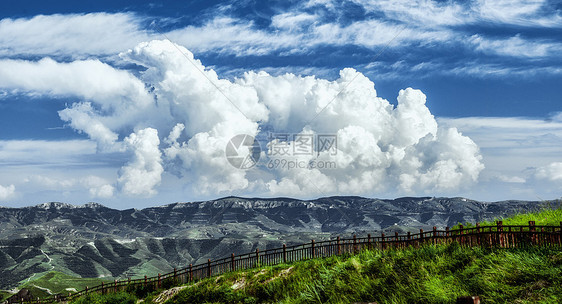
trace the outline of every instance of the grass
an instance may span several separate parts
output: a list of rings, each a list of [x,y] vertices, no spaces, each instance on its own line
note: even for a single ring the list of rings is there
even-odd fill
[[[559,226],[562,219],[562,201],[551,202],[551,207],[540,210],[540,211],[528,213],[518,213],[506,218],[502,219],[504,225],[528,225],[528,221],[535,221],[535,225],[548,225]]]
[[[427,245],[417,248],[364,251],[356,255],[346,255],[234,272],[192,283],[165,303],[170,304],[197,303],[345,303],[362,302],[395,303],[454,303],[458,296],[479,295],[483,303],[562,303],[562,249],[540,247],[516,249],[472,248],[462,247],[456,243],[437,245]],[[505,225],[526,225],[531,219],[538,225],[558,225],[562,219],[562,211],[559,207],[528,213],[521,213],[502,219]],[[144,303],[152,303],[159,291],[139,291],[135,289],[123,299],[145,298]],[[71,303],[114,303],[115,295],[99,296],[89,302],[81,298]]]
[[[243,272],[238,272],[204,280],[183,290],[166,304],[193,303],[344,303],[361,302],[396,303],[454,303],[458,296],[479,295],[485,303],[559,303],[562,299],[562,253],[558,250],[550,249],[500,250],[477,248],[462,248],[456,243],[448,245],[430,245],[417,249],[378,251],[365,251],[355,256],[342,256],[301,262],[290,265],[281,265]],[[235,289],[240,285],[236,282],[246,282],[243,288]],[[279,275],[288,269],[288,275]]]
[[[116,293],[105,295],[95,294],[90,294],[86,296],[82,297],[77,300],[72,302],[76,304],[134,304],[138,301],[135,296],[124,292]]]

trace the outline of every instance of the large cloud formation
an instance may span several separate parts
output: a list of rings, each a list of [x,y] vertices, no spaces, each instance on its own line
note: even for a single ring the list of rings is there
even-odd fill
[[[373,83],[361,73],[349,68],[342,70],[338,79],[331,81],[310,76],[304,77],[291,74],[272,76],[265,72],[248,72],[233,80],[221,79],[213,70],[208,69],[185,48],[167,41],[156,40],[142,43],[119,56],[123,61],[143,67],[140,72],[119,70],[98,61],[77,61],[70,63],[58,63],[46,58],[38,62],[6,60],[0,62],[0,78],[9,80],[6,87],[40,92],[53,95],[75,95],[82,99],[59,113],[61,118],[77,131],[83,132],[98,143],[98,152],[119,151],[132,155],[130,161],[121,168],[116,186],[127,195],[154,195],[165,171],[179,177],[196,192],[205,195],[214,195],[234,193],[301,196],[335,194],[416,193],[451,192],[476,182],[483,167],[477,144],[453,128],[440,128],[425,104],[427,98],[421,91],[409,88],[400,91],[395,106],[378,96]],[[237,134],[247,134],[258,138],[268,137],[269,132],[288,134],[306,134],[315,140],[322,135],[332,135],[338,142],[329,150],[314,149],[310,154],[269,155],[265,149],[282,143],[294,148],[300,143],[290,136],[285,143],[271,137],[262,146],[262,157],[258,165],[249,170],[242,170],[230,165],[225,155],[225,148],[229,140]],[[74,84],[66,88],[61,79],[45,77],[34,69],[41,66],[71,78]],[[294,168],[266,165],[276,160],[308,164]],[[20,71],[18,78],[7,74],[7,69]],[[329,168],[308,165],[329,162]],[[30,81],[39,76],[42,82]]]

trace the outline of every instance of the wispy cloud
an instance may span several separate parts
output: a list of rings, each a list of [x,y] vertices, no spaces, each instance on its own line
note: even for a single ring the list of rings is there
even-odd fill
[[[510,172],[514,175],[521,174],[529,168],[534,168],[547,165],[562,160],[560,153],[562,149],[562,123],[537,119],[510,117],[506,118],[492,117],[469,117],[467,118],[438,118],[441,124],[458,128],[462,133],[471,137],[480,147],[484,155],[484,161],[488,170],[498,172]]]
[[[471,12],[465,5],[452,2],[442,2],[422,0],[420,1],[398,0],[385,0],[381,1],[375,0],[370,0],[364,1],[354,0],[355,3],[364,7],[367,11],[375,13],[380,12],[384,13],[387,18],[400,21],[416,27],[422,27],[433,28],[436,26],[444,26],[459,25],[467,23],[471,18]]]
[[[84,58],[90,56],[94,56],[114,54],[127,49],[142,41],[149,39],[155,35],[144,28],[141,24],[144,20],[140,16],[130,13],[91,13],[87,14],[70,14],[40,15],[30,18],[7,18],[0,20],[0,56],[13,57],[26,56],[66,56],[72,58]]]
[[[115,64],[122,64],[114,54],[128,50],[141,42],[165,36],[199,54],[209,54],[215,56],[259,57],[264,56],[312,56],[323,49],[349,47],[358,52],[365,52],[357,66],[368,64],[376,52],[390,42],[389,47],[397,53],[422,53],[426,50],[439,53],[442,58],[453,58],[459,48],[463,49],[474,64],[465,68],[454,64],[439,70],[446,74],[453,69],[458,73],[478,74],[482,77],[495,77],[515,68],[536,73],[555,73],[559,66],[556,59],[562,47],[554,34],[538,37],[516,33],[505,36],[491,36],[483,28],[493,28],[499,26],[520,26],[522,31],[529,28],[549,29],[562,27],[562,18],[559,10],[553,9],[547,1],[507,1],[443,2],[427,0],[413,1],[353,1],[349,2],[315,1],[294,4],[269,17],[269,24],[244,17],[230,15],[229,9],[219,7],[215,14],[207,14],[193,24],[170,23],[166,20],[152,20],[150,16],[140,15],[133,12],[41,15],[29,18],[6,18],[0,21],[0,57],[17,58],[35,58],[39,56],[47,56],[63,60],[88,58],[94,56]],[[515,66],[508,62],[499,62],[492,65],[475,60],[483,56],[515,57],[531,62],[552,62],[552,69],[535,69],[530,65]],[[359,17],[353,20],[346,19],[345,5],[350,3],[362,7],[365,12],[357,11]],[[406,61],[411,72],[424,76],[423,70],[415,68],[422,62]],[[344,68],[339,61],[333,61],[331,68]],[[266,60],[257,60],[255,64],[267,66]],[[159,25],[166,29],[162,34]],[[524,76],[515,72],[514,76]]]
[[[521,199],[532,199],[555,198],[560,196],[560,165],[562,161],[562,123],[560,122],[520,117],[468,117],[464,118],[438,118],[439,123],[446,126],[456,127],[465,135],[470,136],[480,148],[486,168],[482,173],[480,183],[474,187],[479,190],[474,193],[474,197],[481,196],[496,199],[505,199],[506,195]]]
[[[556,10],[548,0],[518,0],[514,1],[510,0],[480,0],[475,2],[474,9],[475,17],[489,22],[510,24],[533,27],[549,27],[558,28],[562,27],[562,18],[560,10]]]
[[[456,66],[452,65],[442,65],[443,69],[439,73],[447,75],[464,76],[469,76],[482,79],[491,78],[495,78],[518,77],[524,79],[534,77],[538,75],[558,75],[562,74],[562,66],[544,66],[546,67],[528,65],[522,66],[517,66],[486,63],[481,63],[478,61],[473,61],[469,62],[465,62]]]
[[[467,2],[463,1],[405,0],[372,0],[362,1],[354,0],[354,2],[362,6],[370,12],[383,12],[387,18],[402,21],[414,26],[432,27],[439,26],[452,26],[469,25],[479,22],[487,22],[497,24],[515,25],[533,27],[562,27],[562,17],[559,10],[554,9],[547,0],[501,0],[497,1],[482,0]]]
[[[101,198],[106,199],[114,196],[115,171],[125,159],[125,155],[113,153],[98,153],[94,142],[87,140],[65,140],[57,141],[35,140],[9,140],[0,142],[0,164],[3,173],[0,177],[0,201],[8,202],[18,200],[30,203],[30,199],[57,200],[71,198],[77,202],[83,203],[86,198],[83,193],[89,193],[90,198]]]
[[[523,39],[518,35],[505,39],[488,39],[476,34],[469,39],[469,42],[474,45],[476,50],[488,53],[517,57],[522,57],[537,58],[559,54],[562,49],[562,43],[557,43],[545,41],[531,41]]]

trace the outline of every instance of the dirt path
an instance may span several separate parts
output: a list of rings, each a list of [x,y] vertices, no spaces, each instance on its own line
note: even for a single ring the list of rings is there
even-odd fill
[[[38,286],[34,284],[31,285],[39,289],[46,291],[49,295],[53,295],[52,291],[50,289]]]
[[[48,263],[51,267],[50,271],[54,270],[55,267],[51,264],[52,260],[52,258],[51,258],[41,249],[40,251],[47,257],[48,261],[47,263]]]

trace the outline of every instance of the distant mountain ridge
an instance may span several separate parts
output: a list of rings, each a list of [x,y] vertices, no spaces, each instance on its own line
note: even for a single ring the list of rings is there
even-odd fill
[[[52,269],[76,276],[119,278],[130,276],[152,275],[206,260],[223,257],[231,253],[242,253],[254,250],[278,247],[285,243],[290,244],[308,242],[311,238],[324,239],[338,235],[349,236],[355,233],[379,233],[383,231],[405,231],[450,226],[462,222],[475,222],[509,214],[519,210],[526,211],[538,208],[543,203],[524,201],[480,202],[463,198],[408,197],[393,199],[376,199],[352,196],[336,196],[309,200],[286,198],[253,198],[227,197],[215,200],[171,204],[143,209],[116,210],[96,203],[90,203],[78,206],[55,202],[20,208],[0,208],[0,274],[3,278],[0,288],[9,288],[36,273],[41,273]]]

